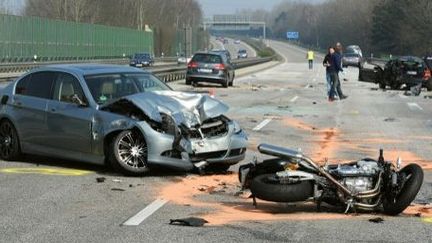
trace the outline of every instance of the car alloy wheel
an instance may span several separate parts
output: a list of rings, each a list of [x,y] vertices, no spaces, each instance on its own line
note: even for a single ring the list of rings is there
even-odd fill
[[[120,162],[127,166],[138,169],[140,168],[147,167],[147,146],[144,140],[141,136],[135,134],[131,131],[129,131],[122,133],[122,136],[118,139],[117,146],[117,151]]]
[[[7,121],[3,121],[0,125],[0,155],[2,159],[8,160],[12,160],[17,159],[20,153],[19,142],[19,141],[17,133],[11,122]]]
[[[126,130],[119,133],[112,141],[110,147],[108,151],[108,160],[115,170],[119,171],[126,175],[137,176],[145,175],[144,174],[150,170],[147,163],[148,153],[148,148],[144,136],[140,132],[133,130]]]

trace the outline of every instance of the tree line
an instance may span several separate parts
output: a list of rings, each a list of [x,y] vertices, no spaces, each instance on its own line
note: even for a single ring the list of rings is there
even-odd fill
[[[355,44],[360,46],[365,53],[379,55],[422,55],[432,50],[432,0],[328,0],[315,3],[300,1],[286,1],[279,4],[271,11],[251,11],[247,12],[255,19],[266,21],[269,27],[269,35],[278,38],[286,38],[286,31],[300,31],[300,41],[304,44],[322,49],[340,42],[346,45]]]
[[[203,15],[200,4],[195,0],[26,0],[22,14],[25,16],[35,16],[61,20],[105,25],[132,28],[139,30],[143,30],[147,24],[154,31],[155,39],[155,53],[159,54],[163,53],[169,53],[175,43],[177,32],[182,30],[186,25],[196,29],[202,22]]]

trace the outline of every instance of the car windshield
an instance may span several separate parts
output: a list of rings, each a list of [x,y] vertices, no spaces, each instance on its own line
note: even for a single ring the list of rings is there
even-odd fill
[[[113,74],[103,74],[91,75],[85,76],[85,80],[96,103],[100,104],[104,104],[116,99],[126,96],[138,93],[145,92],[168,90],[172,89],[153,75],[145,73],[115,73]]]
[[[135,54],[134,57],[136,59],[141,59],[148,58],[151,56],[148,54]]]
[[[197,54],[193,57],[193,61],[195,62],[204,63],[209,63],[213,64],[222,63],[222,59],[221,57],[217,55],[205,54]]]
[[[345,57],[359,57],[359,54],[355,53],[347,53],[346,52]]]

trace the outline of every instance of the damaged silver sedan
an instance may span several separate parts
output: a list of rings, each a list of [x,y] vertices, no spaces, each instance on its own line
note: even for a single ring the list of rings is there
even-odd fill
[[[74,65],[54,65],[38,69],[26,74],[4,89],[1,94],[0,117],[0,157],[5,160],[17,160],[22,153],[36,154],[100,164],[109,163],[120,172],[130,175],[143,175],[153,167],[160,166],[186,171],[208,167],[224,170],[244,159],[247,145],[247,137],[238,124],[225,116],[228,108],[224,103],[207,95],[179,92],[174,91],[168,86],[150,73],[135,68],[109,65],[79,64]]]

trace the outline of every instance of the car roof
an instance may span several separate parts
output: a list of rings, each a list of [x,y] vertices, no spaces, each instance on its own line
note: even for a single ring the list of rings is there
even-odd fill
[[[63,64],[49,65],[38,68],[33,71],[61,71],[73,73],[84,76],[89,75],[97,74],[120,73],[135,73],[139,72],[146,73],[151,73],[141,69],[133,67],[119,65],[103,64],[92,64],[85,63],[81,64]]]

